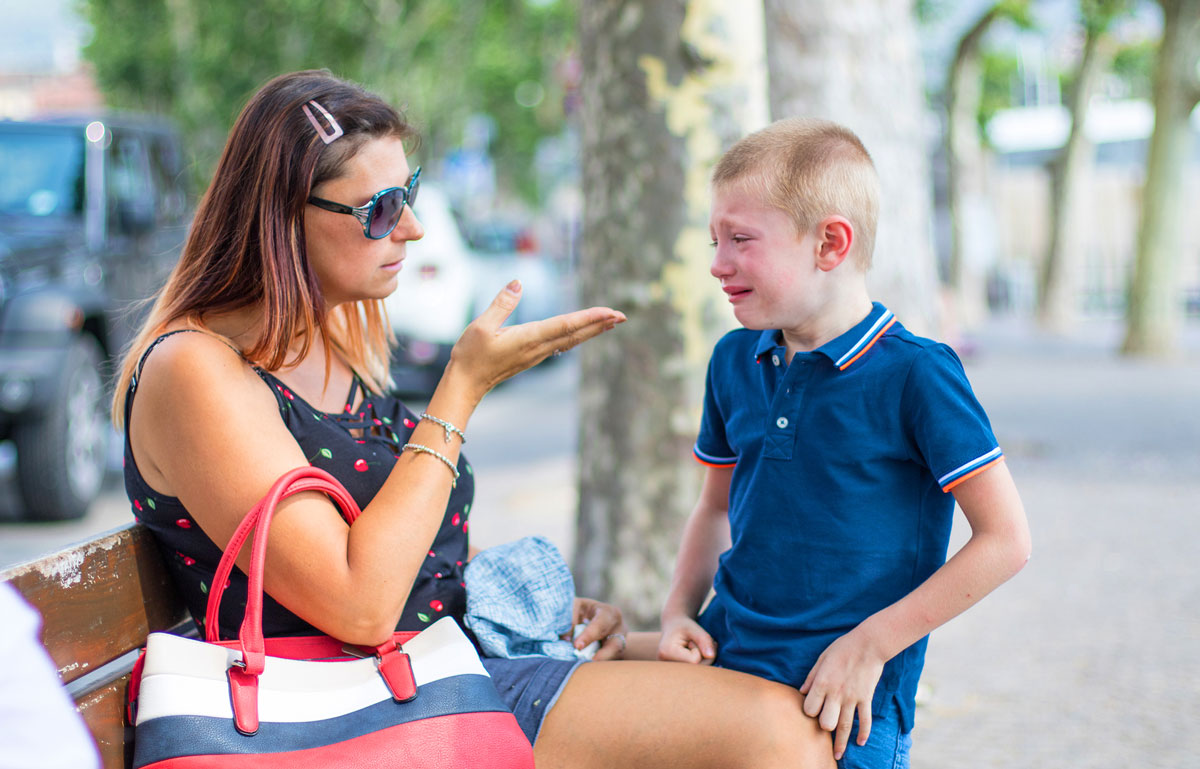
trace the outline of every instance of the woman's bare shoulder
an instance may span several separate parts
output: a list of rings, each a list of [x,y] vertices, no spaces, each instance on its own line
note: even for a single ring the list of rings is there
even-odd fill
[[[257,446],[266,440],[269,450],[284,455],[297,450],[279,417],[275,396],[246,360],[219,337],[205,333],[179,333],[159,340],[146,358],[138,379],[129,426],[130,438],[136,461],[146,481],[162,493],[180,496],[183,476],[191,476],[197,465],[223,465],[226,459],[252,460],[253,456],[241,457],[239,447]]]
[[[189,329],[173,329],[189,333],[167,333],[152,343],[142,362],[137,388],[138,397],[154,401],[161,395],[169,395],[172,401],[198,399],[202,402],[210,399],[225,400],[231,396],[248,395],[255,391],[261,391],[270,397],[261,380],[240,353],[221,337],[206,331]]]

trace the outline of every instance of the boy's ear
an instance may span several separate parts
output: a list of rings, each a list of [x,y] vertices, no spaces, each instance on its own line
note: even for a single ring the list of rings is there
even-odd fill
[[[818,268],[824,271],[832,270],[841,264],[850,254],[855,238],[852,224],[845,217],[834,215],[825,218],[817,224],[816,229],[819,240],[817,263]]]

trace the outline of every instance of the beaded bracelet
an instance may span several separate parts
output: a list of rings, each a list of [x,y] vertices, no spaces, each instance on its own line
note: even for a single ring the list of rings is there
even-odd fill
[[[449,468],[453,475],[452,488],[456,488],[456,484],[460,474],[455,465],[449,458],[438,452],[424,445],[411,443],[406,443],[401,450],[411,450],[415,453],[424,453],[432,455],[443,462]]]
[[[456,434],[460,437],[461,441],[464,445],[466,441],[464,432],[449,422],[429,414],[423,411],[420,415],[420,419],[430,421],[440,426],[444,429],[445,433],[444,439],[446,443],[450,443],[452,433]]]

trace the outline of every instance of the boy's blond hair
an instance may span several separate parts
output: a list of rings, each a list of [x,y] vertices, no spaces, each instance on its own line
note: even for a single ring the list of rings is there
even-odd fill
[[[764,202],[785,212],[792,217],[798,233],[807,233],[826,216],[841,215],[850,221],[856,236],[852,251],[855,262],[864,271],[870,267],[879,211],[879,181],[871,157],[859,138],[850,130],[833,122],[811,118],[791,118],[778,121],[741,139],[728,150],[716,165],[713,175],[713,187],[738,183],[759,194]]]

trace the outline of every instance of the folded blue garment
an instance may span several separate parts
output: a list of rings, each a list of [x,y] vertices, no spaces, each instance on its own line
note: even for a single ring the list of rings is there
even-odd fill
[[[572,575],[563,557],[552,543],[541,537],[527,537],[516,541],[484,550],[470,560],[465,571],[467,598],[465,623],[477,638],[485,656],[509,658],[540,656],[571,660],[579,658],[573,644],[559,637],[572,630],[572,616],[575,591]]]

